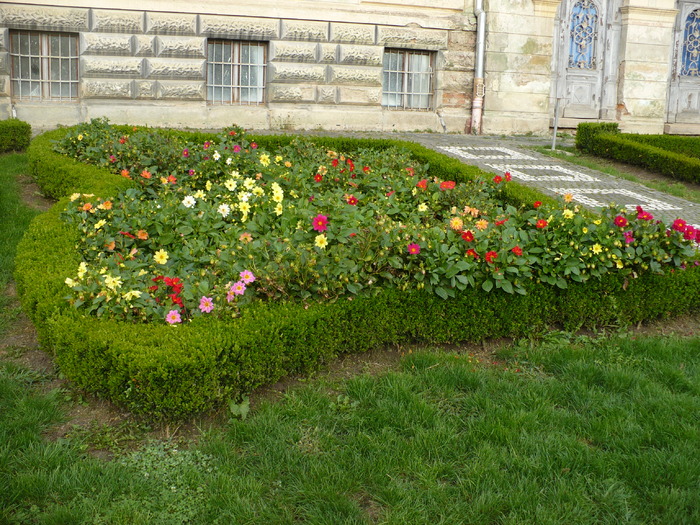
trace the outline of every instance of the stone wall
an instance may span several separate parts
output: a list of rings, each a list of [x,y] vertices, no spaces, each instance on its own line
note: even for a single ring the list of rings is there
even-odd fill
[[[171,126],[218,127],[236,123],[246,127],[280,129],[304,129],[433,130],[462,132],[469,116],[474,57],[473,16],[465,16],[461,3],[450,0],[435,2],[409,1],[410,6],[393,9],[421,11],[420,19],[427,27],[382,24],[394,21],[399,14],[369,17],[365,23],[343,21],[343,11],[352,21],[364,2],[341,2],[344,12],[335,1],[327,19],[303,19],[199,13],[35,5],[0,4],[0,116],[10,116],[13,106],[17,116],[41,128],[106,116],[114,122]],[[24,101],[10,99],[9,64],[9,29],[70,32],[80,34],[80,96],[77,102]],[[206,100],[206,41],[211,38],[268,42],[266,103],[259,106],[209,105]],[[432,111],[395,111],[381,108],[383,54],[385,47],[428,50],[436,52],[435,97]],[[282,3],[288,13],[293,2],[269,2],[277,6]],[[260,13],[273,13],[281,9],[272,8],[256,10]],[[436,15],[428,25],[426,15],[432,10]],[[144,6],[157,4],[144,1]]]

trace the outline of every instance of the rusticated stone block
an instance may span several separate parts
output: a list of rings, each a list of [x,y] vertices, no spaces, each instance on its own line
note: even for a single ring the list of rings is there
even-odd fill
[[[198,37],[162,36],[155,37],[156,43],[156,48],[157,56],[162,57],[176,57],[199,58],[206,58],[206,39]]]
[[[146,80],[144,81],[136,81],[135,83],[134,94],[137,99],[151,99],[155,98],[156,94],[157,82],[153,81]]]
[[[274,41],[270,43],[270,61],[305,62],[317,62],[318,44],[309,42]]]
[[[324,63],[337,63],[338,54],[338,44],[319,44],[320,49],[319,58],[319,62]]]
[[[137,56],[154,56],[156,51],[155,42],[155,37],[142,35],[137,35],[132,37],[133,39],[133,54]]]
[[[329,31],[329,22],[286,20],[282,20],[282,39],[289,40],[320,41],[328,41]]]
[[[389,47],[403,47],[417,49],[435,50],[442,49],[447,49],[448,37],[448,31],[444,30],[439,30],[415,28],[379,26],[377,33],[377,44]]]
[[[200,82],[166,81],[159,81],[157,84],[157,98],[162,99],[198,100],[205,100],[205,84]]]
[[[84,98],[131,98],[132,90],[132,81],[128,80],[106,80],[84,79],[81,83],[81,96]]]
[[[448,47],[450,50],[461,51],[474,51],[476,40],[476,31],[451,30],[448,34]]]
[[[372,86],[380,86],[382,82],[382,69],[378,67],[350,66],[342,66],[328,66],[331,68],[330,75],[330,81],[335,84],[363,85]]]
[[[128,35],[105,33],[81,33],[81,44],[82,54],[95,55],[132,55],[132,37]]]
[[[146,77],[153,79],[204,79],[205,60],[195,59],[155,58],[147,58],[148,66],[146,69]]]
[[[0,74],[9,74],[9,52],[0,52]]]
[[[353,64],[362,65],[381,66],[383,63],[383,48],[379,46],[349,45],[339,45],[339,63],[344,64]]]
[[[143,63],[144,59],[136,57],[121,57],[117,58],[97,56],[84,56],[81,58],[82,72],[83,77],[102,78],[125,77],[141,77],[143,72]]]
[[[300,85],[289,85],[271,84],[269,92],[269,100],[272,102],[314,102],[316,90],[314,86]]]
[[[0,19],[4,26],[18,29],[64,31],[79,32],[89,30],[88,9],[51,7],[22,5],[16,5],[0,4]]]
[[[280,30],[280,21],[276,19],[244,17],[234,17],[220,16],[200,15],[200,35],[208,37],[217,38],[243,39],[250,40],[269,40],[279,38]]]
[[[449,50],[444,52],[443,56],[444,62],[444,69],[447,70],[461,71],[474,70],[474,62],[475,56],[473,51],[453,51]]]
[[[183,14],[159,13],[149,12],[146,15],[146,33],[155,34],[195,35],[197,27],[197,15]]]
[[[92,31],[100,32],[123,33],[143,33],[145,25],[145,15],[143,12],[131,11],[92,9],[91,13],[92,25]]]
[[[323,104],[335,104],[337,99],[337,88],[334,86],[317,86],[317,91],[316,102]]]
[[[338,86],[338,104],[345,104],[368,105],[376,105],[380,104],[382,93],[382,89],[379,87],[365,87],[343,86]]]
[[[0,78],[0,96],[10,96],[10,82],[9,77],[4,77],[6,78]]]
[[[330,23],[330,40],[333,42],[347,43],[364,44],[374,44],[376,36],[376,26],[369,24]]]
[[[269,74],[270,82],[306,82],[321,83],[326,81],[326,66],[315,64],[277,63],[270,65]]]
[[[9,29],[5,28],[0,28],[0,51],[8,51],[9,49]]]

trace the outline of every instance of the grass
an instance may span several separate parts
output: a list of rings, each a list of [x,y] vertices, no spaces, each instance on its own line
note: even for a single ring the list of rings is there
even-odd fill
[[[23,154],[9,154],[0,156],[0,232],[3,232],[0,236],[0,291],[5,289],[11,279],[14,268],[14,260],[17,245],[29,223],[38,213],[38,212],[22,204],[19,195],[19,187],[16,179],[18,175],[28,173],[27,156]],[[0,319],[0,336],[4,333],[9,325],[19,313],[19,308],[7,308],[10,300],[5,294],[0,294],[0,308],[2,312]]]
[[[49,377],[0,359],[0,524],[101,524],[292,524],[438,523],[509,524],[699,524],[700,520],[700,338],[636,338],[630,334],[598,339],[555,332],[539,342],[519,341],[488,357],[428,348],[406,354],[395,369],[377,374],[362,374],[348,380],[320,376],[287,393],[281,401],[263,403],[247,416],[210,427],[197,442],[185,447],[172,441],[146,441],[144,428],[130,428],[122,422],[75,429],[64,439],[49,442],[42,435],[64,419],[71,402],[62,390],[46,391]],[[97,460],[86,454],[86,445],[105,447],[118,455],[111,461]],[[1,210],[22,210],[9,192],[4,193]],[[11,273],[11,257],[0,260],[5,284]],[[18,235],[2,240],[2,253],[14,249]]]
[[[656,181],[644,180],[630,174],[622,172],[614,167],[610,162],[605,159],[581,153],[573,147],[560,147],[556,150],[552,151],[549,147],[538,147],[532,148],[538,152],[574,164],[605,173],[609,175],[637,183],[641,184],[652,189],[666,193],[696,203],[700,203],[700,191],[691,188],[677,181]]]

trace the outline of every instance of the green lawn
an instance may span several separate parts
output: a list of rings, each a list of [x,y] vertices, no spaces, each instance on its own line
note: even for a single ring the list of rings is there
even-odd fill
[[[54,442],[44,439],[41,434],[66,417],[65,391],[44,392],[50,377],[0,360],[0,523],[89,524],[283,524],[290,523],[333,524],[387,523],[398,524],[698,524],[700,519],[700,338],[635,338],[633,334],[597,339],[555,332],[536,344],[523,339],[487,359],[460,352],[427,348],[404,356],[396,368],[376,374],[362,374],[348,380],[320,376],[288,392],[281,401],[262,403],[244,420],[234,419],[208,429],[196,443],[150,441],[137,448],[116,446],[120,453],[111,461],[94,459],[85,453],[85,433]],[[24,171],[23,156],[1,157],[3,231],[18,230],[1,240],[0,254],[11,253],[30,213],[19,205],[11,174]],[[11,274],[11,256],[2,258],[3,287]]]

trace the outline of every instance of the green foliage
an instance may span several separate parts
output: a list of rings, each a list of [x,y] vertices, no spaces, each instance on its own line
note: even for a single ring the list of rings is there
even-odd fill
[[[617,133],[617,130],[606,129],[603,124],[579,124],[576,140],[576,146],[581,150],[597,156],[603,157],[638,166],[680,180],[696,183],[700,182],[700,158],[698,152],[699,143],[697,138],[689,137],[679,137],[649,136]]]
[[[617,123],[580,123],[577,128],[575,139],[575,144],[577,148],[583,151],[589,151],[592,146],[592,141],[594,137],[601,133],[614,134],[619,133],[619,128]]]
[[[31,126],[27,123],[18,119],[7,119],[0,122],[0,153],[11,152],[24,152],[30,144],[31,138]]]
[[[253,389],[288,374],[312,370],[342,352],[361,352],[384,345],[410,341],[449,343],[532,333],[560,321],[568,328],[628,323],[700,309],[700,272],[698,266],[660,276],[648,271],[641,260],[627,275],[601,271],[601,278],[578,284],[574,278],[562,288],[558,278],[548,285],[525,279],[521,285],[526,295],[488,292],[481,287],[466,286],[457,293],[450,283],[441,287],[448,300],[436,289],[382,287],[370,294],[349,295],[332,302],[274,300],[268,303],[252,302],[233,319],[196,316],[189,322],[174,326],[124,322],[83,316],[65,301],[70,292],[64,281],[79,269],[81,253],[75,247],[82,233],[59,218],[65,208],[78,205],[66,197],[48,213],[35,219],[18,249],[16,279],[23,306],[36,324],[41,341],[54,349],[62,372],[82,388],[99,393],[136,411],[157,418],[178,419],[242,397]],[[141,184],[94,166],[82,166],[51,151],[49,139],[33,143],[30,158],[54,171],[56,181],[37,175],[60,195],[94,193],[94,204],[103,204],[121,189],[132,191]],[[451,173],[452,159],[423,152],[430,158],[429,177],[436,173]],[[367,145],[344,138],[342,145],[322,144],[331,150],[357,152]],[[536,222],[529,198],[546,201],[540,194],[526,193],[527,201],[516,204],[531,209],[519,220]],[[556,216],[560,227],[566,226],[563,210],[546,205],[540,210]],[[164,172],[165,183],[144,178],[146,191],[170,184]],[[589,227],[588,217],[574,214],[577,228]],[[291,148],[291,138],[269,137],[270,143],[280,142]],[[269,147],[262,138],[249,137],[261,150]],[[601,267],[616,264],[604,251]],[[216,177],[195,178],[198,184],[215,183]],[[534,226],[535,238],[545,242],[543,229]],[[463,181],[467,182],[474,168],[464,169]],[[511,197],[514,203],[519,193],[513,190]],[[592,236],[591,246],[601,241]],[[535,257],[555,256],[542,252]],[[456,174],[447,180],[461,180]],[[499,286],[495,276],[491,287]],[[599,231],[605,237],[609,229]]]

